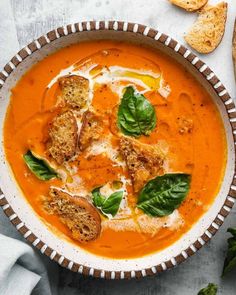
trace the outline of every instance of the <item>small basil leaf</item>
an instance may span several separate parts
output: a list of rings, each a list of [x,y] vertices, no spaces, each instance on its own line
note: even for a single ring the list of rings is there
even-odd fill
[[[147,214],[154,217],[160,217],[169,215],[177,208],[178,208],[187,195],[190,187],[190,183],[191,177],[187,174],[178,173],[174,174],[166,174],[155,178],[149,181],[144,187],[139,194],[138,199],[138,203],[137,207],[143,210]]]
[[[119,209],[120,205],[123,195],[123,191],[119,191],[115,192],[112,194],[107,198],[104,197],[100,192],[100,190],[101,186],[96,188],[92,191],[93,200],[93,204],[105,215],[111,215],[114,217],[117,213]]]
[[[134,88],[130,86],[127,87],[120,104],[118,110],[118,126],[122,132],[126,135],[132,136],[134,137],[138,137],[142,135],[149,135],[152,130],[156,127],[156,116],[155,109],[149,101],[141,94],[135,93]]]
[[[53,178],[59,178],[59,177],[56,171],[44,160],[35,155],[29,150],[23,157],[26,164],[30,170],[38,179],[43,180],[49,180]]]
[[[236,239],[236,228],[228,228],[227,232],[231,233],[234,238]]]
[[[105,197],[101,195],[100,190],[101,186],[96,188],[92,191],[93,201],[94,205],[97,207],[102,207],[103,204],[105,200]]]
[[[198,295],[216,295],[217,293],[218,288],[217,285],[211,283],[205,288],[204,288],[198,292]]]
[[[109,196],[105,201],[102,206],[102,212],[106,214],[110,214],[114,217],[117,213],[119,209],[120,205],[123,195],[123,191],[118,191]]]
[[[234,268],[236,268],[236,228],[230,228],[226,231],[230,233],[231,233],[233,237],[229,238],[228,241],[228,249],[226,258],[224,264],[222,276],[223,276],[229,272]]]

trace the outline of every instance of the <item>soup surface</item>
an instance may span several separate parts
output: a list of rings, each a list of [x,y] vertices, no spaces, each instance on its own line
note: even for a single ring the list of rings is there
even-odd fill
[[[208,94],[190,73],[178,63],[162,53],[142,47],[120,42],[106,41],[96,41],[76,44],[60,50],[37,63],[23,76],[12,90],[12,94],[5,121],[4,138],[6,156],[16,179],[27,200],[47,226],[57,235],[95,254],[115,258],[130,258],[143,256],[170,246],[189,230],[212,203],[219,189],[226,163],[226,142],[222,122],[217,109]],[[83,214],[92,218],[93,224],[81,219]],[[60,196],[67,204],[57,208]],[[56,190],[56,194],[52,194],[52,189]],[[86,241],[80,237],[83,233]],[[85,205],[81,207],[83,200]]]

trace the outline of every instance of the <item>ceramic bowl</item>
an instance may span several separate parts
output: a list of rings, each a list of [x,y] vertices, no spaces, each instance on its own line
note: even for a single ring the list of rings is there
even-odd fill
[[[146,26],[132,23],[113,21],[92,21],[79,23],[58,28],[40,37],[18,52],[4,68],[0,75],[0,136],[1,140],[0,153],[0,186],[3,194],[0,194],[0,205],[9,219],[26,240],[46,255],[52,260],[73,271],[102,278],[119,279],[152,275],[173,268],[191,256],[212,238],[224,221],[233,206],[236,195],[235,160],[236,115],[234,103],[223,85],[209,67],[190,51],[168,36]],[[121,40],[143,45],[163,51],[172,58],[184,65],[200,82],[210,94],[218,108],[222,118],[227,139],[227,164],[220,190],[209,210],[198,220],[191,229],[176,242],[164,250],[144,257],[132,259],[114,259],[100,257],[90,253],[59,238],[51,232],[47,228],[31,208],[20,191],[5,157],[3,146],[3,127],[6,111],[11,93],[11,89],[24,73],[34,64],[56,50],[74,43],[90,40],[99,40],[101,39]]]

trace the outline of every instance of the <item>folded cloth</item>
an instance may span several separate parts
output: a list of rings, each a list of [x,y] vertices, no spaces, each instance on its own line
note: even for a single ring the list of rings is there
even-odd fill
[[[36,250],[26,243],[4,214],[0,208],[0,295],[49,295],[58,294],[57,289],[56,291],[58,272],[58,266],[42,255]],[[49,278],[48,273],[50,273],[50,281]]]

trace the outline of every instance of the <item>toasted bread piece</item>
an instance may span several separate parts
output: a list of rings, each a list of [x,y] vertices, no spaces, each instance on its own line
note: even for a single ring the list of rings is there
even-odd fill
[[[128,169],[129,173],[131,177],[135,193],[139,192],[143,188],[147,181],[161,173],[163,169],[164,160],[164,156],[162,152],[157,147],[141,143],[137,140],[126,137],[122,137],[120,140],[120,151],[126,162]]]
[[[78,144],[81,151],[85,150],[92,142],[98,140],[101,136],[103,128],[102,127],[102,122],[100,118],[97,115],[90,111],[88,111],[83,114],[81,131],[80,132]]]
[[[72,75],[70,76],[66,76],[59,79],[59,85],[62,91],[62,99],[65,103],[73,108],[80,109],[84,107],[85,106],[88,99],[89,89],[89,80],[81,76]]]
[[[235,21],[234,27],[233,38],[232,49],[232,53],[234,64],[234,68],[235,78],[236,80],[236,19]]]
[[[57,115],[50,124],[49,135],[50,138],[47,146],[48,152],[55,160],[58,164],[62,164],[63,162],[68,160],[75,155],[76,150],[77,146],[78,130],[77,123],[72,111],[65,111],[67,112]]]
[[[209,0],[169,0],[171,3],[184,9],[187,11],[191,11],[190,12],[198,10],[204,6],[208,1]]]
[[[96,239],[99,235],[101,231],[101,219],[97,209],[84,198],[82,197],[72,196],[67,193],[60,190],[56,188],[51,187],[49,193],[49,198],[47,202],[45,207],[48,212],[52,214],[57,214],[62,222],[69,228],[72,234],[72,237],[82,243],[85,243]]]
[[[220,43],[223,37],[225,29],[225,25],[227,16],[227,3],[221,2],[214,6],[208,5],[203,8],[199,13],[199,17],[198,18],[186,36],[184,37],[186,42],[193,48],[197,51],[201,53],[209,53],[216,49]]]

